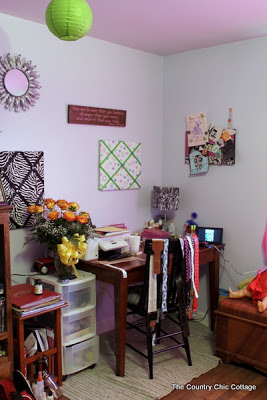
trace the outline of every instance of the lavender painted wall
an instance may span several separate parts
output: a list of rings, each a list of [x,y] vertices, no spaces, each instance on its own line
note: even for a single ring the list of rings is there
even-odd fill
[[[260,268],[264,265],[262,241],[267,215],[267,191],[266,178],[267,156],[266,121],[267,103],[266,99],[267,85],[266,75],[267,65],[267,38],[265,37],[166,57],[164,61],[164,92],[163,101],[164,107],[163,144],[163,180],[165,185],[180,186],[180,209],[175,215],[175,224],[180,231],[193,210],[199,214],[197,221],[202,226],[224,227],[225,257],[240,274],[234,271],[230,264],[222,260],[220,287],[227,288],[230,284],[234,289],[237,283],[246,278],[254,276],[256,272],[246,275],[239,275]],[[229,107],[233,107],[233,128],[237,129],[236,144],[236,164],[232,166],[210,166],[208,173],[204,176],[189,176],[189,166],[184,163],[185,115],[200,112],[207,112],[208,121],[226,129]],[[207,291],[206,276],[201,273],[203,284],[200,289],[200,303],[202,311],[207,309],[206,295]]]
[[[78,202],[83,210],[87,210],[96,226],[123,222],[134,232],[142,230],[144,221],[151,218],[150,203],[152,186],[162,183],[162,90],[163,58],[87,37],[75,42],[64,42],[51,35],[46,26],[0,14],[0,31],[1,35],[0,54],[8,52],[20,54],[33,62],[40,76],[40,98],[35,107],[24,113],[14,114],[0,107],[1,150],[44,150],[45,174],[45,196]],[[98,173],[99,139],[110,139],[142,142],[142,166],[141,189],[116,192],[102,192],[98,190]],[[127,110],[126,128],[67,124],[67,104],[101,107]],[[27,230],[11,231],[11,257],[12,273],[28,274],[36,257],[44,254],[45,249],[35,245],[23,246]],[[112,303],[106,312],[108,294],[99,300],[98,314],[100,319],[113,313]],[[25,281],[26,277],[12,276],[12,284]]]

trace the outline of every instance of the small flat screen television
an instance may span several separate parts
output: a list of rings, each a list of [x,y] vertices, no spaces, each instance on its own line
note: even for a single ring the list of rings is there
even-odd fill
[[[198,227],[198,233],[197,233],[199,240],[199,242],[206,242],[210,244],[222,244],[223,236],[223,228],[207,227]]]

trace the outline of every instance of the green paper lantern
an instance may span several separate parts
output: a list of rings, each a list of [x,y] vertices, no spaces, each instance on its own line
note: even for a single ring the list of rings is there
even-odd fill
[[[57,37],[62,40],[69,41],[73,41],[77,40],[81,38],[87,34],[91,28],[93,19],[91,8],[85,0],[52,0],[49,4],[46,10],[46,23],[49,30]]]

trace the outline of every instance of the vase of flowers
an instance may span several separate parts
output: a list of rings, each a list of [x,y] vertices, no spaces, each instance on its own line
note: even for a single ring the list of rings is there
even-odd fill
[[[85,253],[87,246],[87,239],[94,236],[94,231],[89,213],[84,211],[78,213],[79,207],[78,203],[74,202],[68,202],[65,200],[54,200],[50,198],[44,200],[44,205],[39,205],[33,204],[28,207],[28,212],[34,215],[35,219],[34,224],[29,233],[30,237],[29,241],[34,241],[42,244],[46,244],[50,250],[54,251],[54,259],[55,267],[60,279],[70,279],[73,269],[76,277],[79,277],[75,265]]]
[[[54,255],[54,265],[58,275],[59,280],[61,283],[65,283],[70,280],[75,278],[76,276],[72,274],[72,268],[71,268],[62,262],[61,260],[58,252],[57,251]]]

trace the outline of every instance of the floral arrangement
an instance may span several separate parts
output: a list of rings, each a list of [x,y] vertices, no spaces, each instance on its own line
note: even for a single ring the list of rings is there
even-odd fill
[[[77,213],[79,206],[77,202],[68,202],[65,200],[58,200],[56,201],[51,198],[44,199],[44,205],[30,205],[27,211],[35,216],[35,226],[31,228],[29,233],[31,237],[28,241],[33,241],[48,245],[49,249],[59,254],[61,262],[65,265],[73,267],[77,277],[77,271],[74,265],[85,253],[87,246],[86,242],[88,238],[94,236],[94,231],[89,213],[84,211]]]

